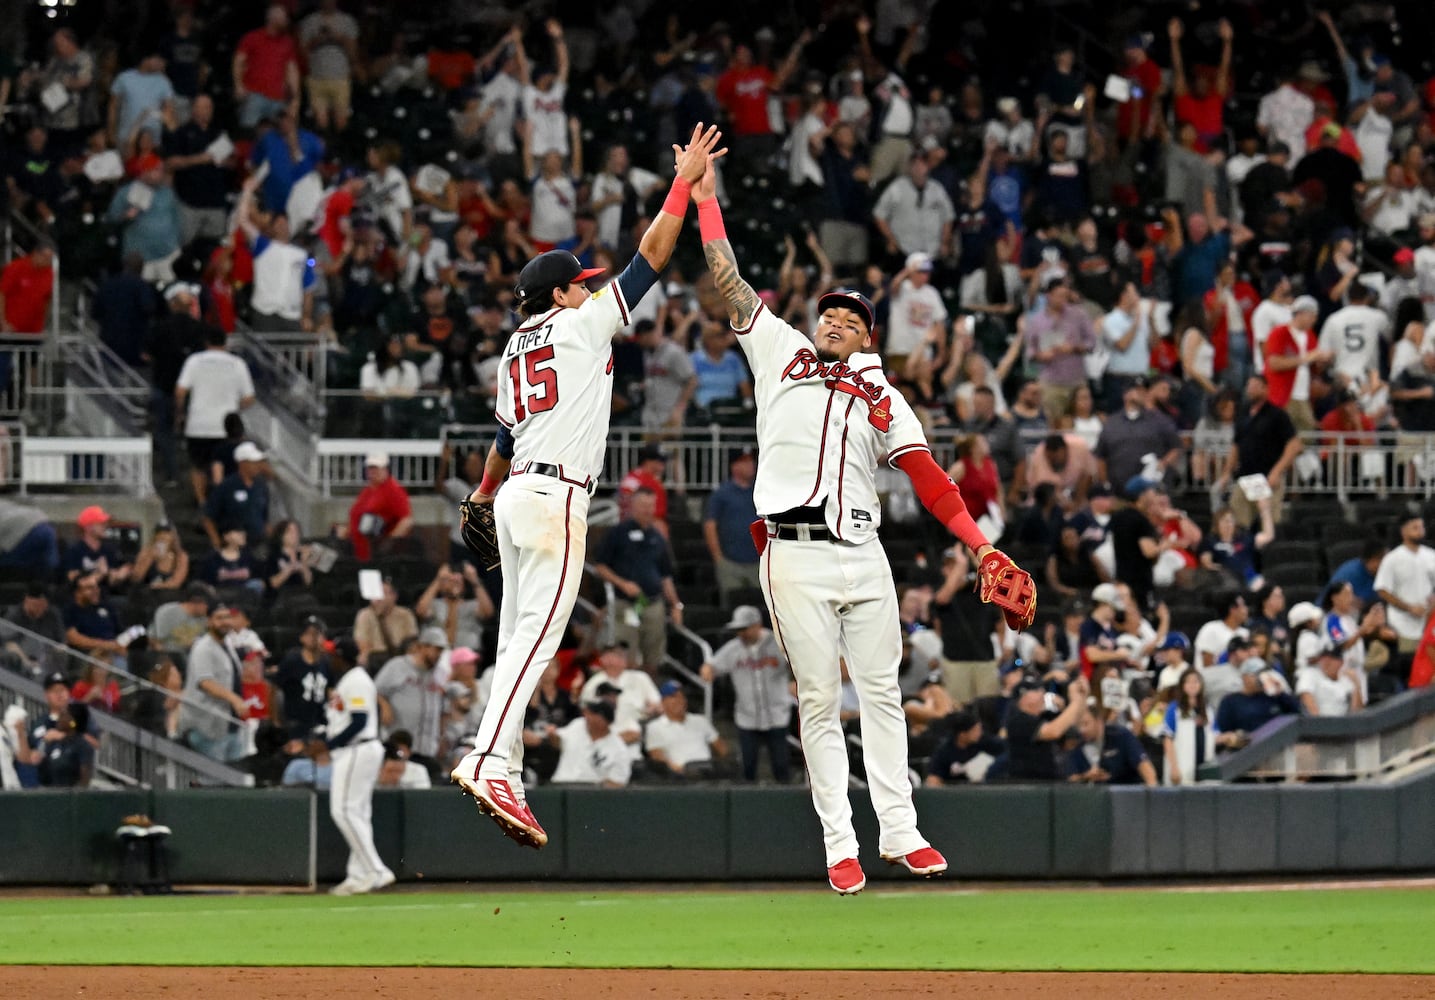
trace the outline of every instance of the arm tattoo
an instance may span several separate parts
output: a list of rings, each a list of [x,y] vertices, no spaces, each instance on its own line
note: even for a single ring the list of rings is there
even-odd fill
[[[735,328],[747,327],[760,307],[760,300],[756,292],[740,275],[730,242],[726,238],[704,243],[704,254],[718,290],[727,304],[730,321]]]

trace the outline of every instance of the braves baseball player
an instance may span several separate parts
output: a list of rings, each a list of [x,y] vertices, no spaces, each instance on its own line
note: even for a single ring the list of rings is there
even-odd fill
[[[880,825],[880,857],[923,877],[944,873],[948,862],[919,834],[908,771],[907,736],[898,683],[902,647],[893,575],[877,535],[882,516],[874,479],[878,463],[885,461],[907,473],[924,505],[978,556],[983,600],[999,605],[1013,628],[1029,627],[1036,610],[1031,578],[989,543],[968,513],[957,488],[933,460],[917,417],[884,375],[881,356],[871,352],[875,322],[872,304],[856,291],[831,291],[819,300],[816,332],[809,338],[767,310],[738,271],[709,170],[694,188],[705,256],[754,375],[760,460],[755,487],[754,539],[761,556],[761,584],[774,627],[797,681],[801,735],[815,808],[823,825],[829,883],[840,895],[859,893],[865,886],[848,797],[848,756],[839,716],[841,692],[839,657],[844,657],[860,698],[860,723],[870,795]]]
[[[372,822],[372,799],[384,758],[384,748],[378,737],[378,697],[375,683],[366,670],[357,666],[358,650],[353,638],[346,636],[337,640],[331,658],[338,681],[330,696],[327,709],[326,740],[331,756],[330,815],[350,849],[345,879],[330,891],[342,896],[369,893],[395,883],[395,875],[382,860],[375,846]]]
[[[662,208],[644,235],[631,262],[613,282],[591,295],[584,283],[602,272],[583,268],[571,253],[552,250],[533,259],[521,270],[516,292],[523,321],[511,336],[501,361],[497,408],[500,432],[487,458],[483,480],[464,506],[464,519],[492,517],[503,582],[498,645],[492,689],[472,750],[450,775],[513,840],[538,849],[548,837],[528,807],[521,782],[523,715],[544,668],[555,654],[577,596],[585,556],[587,510],[604,462],[613,384],[612,338],[629,323],[630,306],[638,302],[667,267],[685,216],[692,185],[704,175],[722,133],[698,125],[685,149],[674,147],[676,176]]]

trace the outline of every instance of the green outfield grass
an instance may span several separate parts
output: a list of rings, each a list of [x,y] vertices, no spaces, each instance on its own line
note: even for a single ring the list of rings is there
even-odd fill
[[[905,969],[1433,973],[1435,958],[1428,936],[1435,889],[1180,892],[1155,890],[1001,890],[964,892],[926,884],[879,886],[855,898],[839,898],[818,885],[790,889],[733,891],[682,890],[406,892],[346,899],[304,895],[30,899],[0,899],[0,963],[63,964],[642,967],[811,969]]]

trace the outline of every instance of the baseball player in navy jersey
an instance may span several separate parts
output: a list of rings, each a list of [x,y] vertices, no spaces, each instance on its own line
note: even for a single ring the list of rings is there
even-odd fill
[[[384,747],[378,738],[378,696],[374,681],[365,669],[357,666],[358,650],[353,638],[345,636],[336,641],[332,660],[339,681],[329,694],[325,740],[331,755],[330,813],[350,850],[345,879],[330,891],[336,895],[364,894],[394,884],[395,875],[382,860],[375,846],[372,821],[372,799],[384,759]]]
[[[841,895],[859,893],[865,886],[848,797],[849,759],[839,716],[841,693],[840,657],[844,657],[860,698],[860,725],[871,800],[880,825],[879,855],[919,876],[944,873],[948,862],[918,832],[908,768],[906,727],[898,683],[902,647],[896,594],[890,567],[878,539],[881,511],[874,480],[878,462],[888,462],[908,474],[922,503],[981,559],[1003,562],[967,512],[957,488],[933,460],[919,422],[906,401],[886,380],[880,355],[871,352],[875,317],[870,301],[855,291],[828,292],[818,302],[819,322],[810,338],[765,309],[754,290],[741,277],[723,226],[711,170],[694,186],[705,256],[754,375],[759,461],[755,489],[754,539],[761,554],[761,585],[778,638],[797,681],[802,740],[814,804],[823,826],[829,885]]]
[[[503,583],[499,635],[492,690],[472,750],[450,775],[513,840],[538,849],[548,837],[528,806],[521,783],[523,715],[545,666],[556,652],[578,593],[584,563],[588,506],[605,457],[613,383],[612,337],[629,324],[630,306],[639,302],[669,262],[686,212],[691,188],[707,171],[721,133],[698,125],[685,149],[676,148],[675,179],[662,208],[641,240],[636,256],[613,282],[591,295],[584,283],[602,272],[583,268],[570,252],[550,251],[534,258],[521,270],[516,291],[522,322],[510,338],[501,360],[497,404],[500,432],[487,458],[483,480],[469,499],[493,504]]]

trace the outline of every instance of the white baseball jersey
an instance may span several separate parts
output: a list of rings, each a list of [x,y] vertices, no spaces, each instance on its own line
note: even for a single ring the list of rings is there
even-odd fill
[[[1362,379],[1370,372],[1378,370],[1380,347],[1390,333],[1390,319],[1382,310],[1364,305],[1348,305],[1334,312],[1322,326],[1318,349],[1331,351],[1335,356],[1333,370],[1356,382]]]
[[[361,668],[353,668],[343,675],[332,693],[327,709],[327,734],[331,739],[348,728],[355,713],[367,713],[367,718],[362,728],[347,744],[351,745],[362,741],[377,739],[379,728],[378,696],[374,681],[367,671]]]
[[[921,426],[906,400],[886,380],[879,354],[855,353],[847,363],[819,361],[812,340],[761,306],[748,327],[738,331],[738,341],[753,368],[757,409],[758,446],[762,456],[755,485],[756,512],[764,516],[825,502],[827,527],[842,541],[862,543],[875,540],[882,516],[874,477],[879,462],[928,447]]]
[[[629,323],[628,307],[616,280],[592,295],[578,309],[556,308],[524,321],[510,337],[501,360],[496,416],[513,434],[515,443],[512,463],[518,471],[532,461],[561,466],[565,478],[581,483],[602,473],[609,425],[613,382],[612,336]]]

